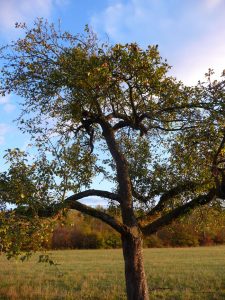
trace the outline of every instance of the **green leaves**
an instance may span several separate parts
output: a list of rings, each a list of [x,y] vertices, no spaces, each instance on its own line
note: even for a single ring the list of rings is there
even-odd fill
[[[52,232],[53,224],[49,220],[44,221],[34,216],[30,217],[18,209],[17,211],[10,210],[0,212],[0,250],[6,253],[8,259],[15,257],[21,256],[23,261],[23,256],[28,257],[30,256],[31,251],[36,251],[41,249],[47,243],[49,236]]]
[[[212,81],[212,69],[207,75],[206,82],[190,88],[167,74],[171,66],[161,57],[157,46],[150,46],[146,49],[142,49],[135,43],[110,45],[99,41],[94,33],[87,26],[84,33],[73,36],[67,32],[63,33],[53,25],[38,19],[32,29],[20,24],[25,32],[24,37],[1,49],[0,54],[3,64],[0,75],[0,94],[15,93],[23,98],[21,114],[18,119],[19,128],[30,134],[36,159],[18,149],[8,150],[6,157],[10,169],[0,175],[0,207],[4,211],[6,202],[16,206],[16,210],[20,215],[37,216],[40,209],[47,211],[58,204],[63,203],[67,196],[90,187],[96,175],[101,174],[104,179],[113,182],[113,188],[118,190],[118,184],[121,179],[118,160],[128,169],[126,176],[129,188],[133,190],[133,202],[136,207],[141,206],[142,212],[153,209],[166,194],[187,182],[194,182],[195,187],[174,193],[157,210],[159,214],[171,211],[182,204],[198,198],[201,193],[207,194],[213,186],[220,190],[225,177],[225,129],[224,125],[225,109],[225,90],[224,77],[219,81]]]

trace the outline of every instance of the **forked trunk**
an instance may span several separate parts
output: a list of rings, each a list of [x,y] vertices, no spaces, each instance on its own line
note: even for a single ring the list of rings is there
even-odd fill
[[[149,300],[147,283],[144,270],[142,250],[142,237],[138,227],[133,208],[132,186],[129,173],[129,165],[123,153],[121,150],[119,142],[115,139],[115,132],[110,124],[105,119],[101,119],[100,124],[103,130],[103,135],[113,158],[116,164],[117,174],[117,180],[119,184],[119,192],[122,216],[123,223],[128,231],[122,234],[122,238],[123,252],[125,264],[125,272],[127,296],[127,300]]]
[[[148,288],[145,274],[143,261],[142,244],[142,237],[140,236],[136,237],[131,234],[127,234],[122,236],[122,240],[123,252],[125,264],[125,274],[126,282],[127,300],[149,300]]]

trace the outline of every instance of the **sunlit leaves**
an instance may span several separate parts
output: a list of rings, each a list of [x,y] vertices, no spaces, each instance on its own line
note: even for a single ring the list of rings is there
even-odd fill
[[[110,45],[99,41],[94,33],[87,26],[84,33],[73,36],[67,32],[62,33],[61,29],[40,19],[36,22],[34,28],[30,29],[23,25],[16,25],[24,29],[24,37],[1,49],[0,56],[3,61],[0,78],[0,91],[2,95],[13,92],[23,98],[21,114],[18,119],[19,128],[31,135],[32,144],[35,149],[35,158],[17,149],[8,151],[7,158],[10,170],[0,176],[0,205],[4,208],[4,201],[16,205],[17,209],[27,209],[35,216],[39,208],[47,209],[50,205],[63,202],[70,193],[75,193],[90,186],[95,176],[100,173],[106,179],[114,182],[114,189],[118,191],[119,175],[119,163],[115,161],[116,156],[124,166],[128,166],[126,182],[134,191],[132,200],[137,208],[139,203],[145,204],[144,210],[153,208],[171,188],[177,190],[171,197],[164,197],[166,203],[160,206],[161,214],[167,212],[216,186],[218,188],[225,175],[225,160],[224,156],[225,142],[225,90],[224,77],[219,81],[212,81],[212,69],[206,76],[206,82],[193,87],[186,86],[168,74],[170,67],[161,57],[157,46],[152,46],[142,49],[135,43]]]
[[[53,223],[47,220],[43,220],[39,218],[35,217],[30,218],[25,216],[21,216],[19,211],[8,210],[0,212],[0,251],[6,252],[7,258],[16,257],[27,252],[27,256],[32,251],[36,251],[42,249],[42,247],[47,245],[49,237],[53,229]]]

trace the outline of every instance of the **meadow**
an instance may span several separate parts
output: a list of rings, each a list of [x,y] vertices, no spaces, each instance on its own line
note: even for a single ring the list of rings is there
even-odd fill
[[[57,266],[42,263],[38,263],[38,254],[33,255],[30,260],[23,262],[16,260],[12,260],[8,261],[4,255],[0,255],[0,299],[36,299],[34,300],[42,299],[63,299],[118,300],[126,299],[125,293],[124,272],[122,252],[119,248],[118,250],[75,250],[51,251],[50,254]],[[148,279],[148,283],[151,295],[150,299],[169,299],[173,300],[180,299],[191,300],[202,299],[225,299],[225,246],[217,246],[213,247],[144,249],[145,266]]]

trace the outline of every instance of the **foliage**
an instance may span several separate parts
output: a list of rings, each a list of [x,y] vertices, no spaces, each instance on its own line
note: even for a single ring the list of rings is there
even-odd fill
[[[79,34],[75,36],[39,19],[31,30],[25,24],[16,24],[24,30],[24,37],[1,49],[0,54],[3,64],[0,75],[0,94],[4,96],[12,92],[23,98],[21,113],[17,120],[19,129],[30,134],[37,158],[27,160],[27,154],[17,150],[8,150],[9,170],[1,175],[0,200],[3,218],[1,228],[7,228],[5,202],[16,205],[14,211],[19,220],[29,216],[39,220],[56,215],[64,208],[74,209],[103,221],[121,234],[124,253],[128,299],[148,299],[147,286],[141,254],[142,236],[152,234],[198,207],[217,200],[221,201],[225,200],[225,96],[224,71],[219,81],[211,79],[214,71],[210,70],[206,75],[206,81],[190,87],[168,75],[170,67],[161,57],[157,46],[149,46],[143,50],[135,43],[110,45],[99,41],[94,33],[87,26],[83,35]],[[100,210],[85,205],[77,201],[88,196],[98,196],[108,199],[121,213],[119,218]],[[91,184],[96,175],[100,175],[113,184],[113,191],[91,189]],[[180,242],[184,243],[190,237],[183,235]],[[128,249],[133,249],[137,253],[130,253]],[[11,222],[16,222],[13,216]],[[143,289],[140,282],[144,283]]]
[[[161,229],[155,234],[148,236],[144,238],[144,247],[150,248],[173,247],[186,247],[225,244],[225,214],[224,210],[210,205],[203,208],[199,208],[194,210],[189,214],[175,221],[166,227]],[[47,249],[78,249],[121,248],[121,243],[120,236],[112,229],[107,225],[96,219],[81,215],[81,214],[74,211],[70,211],[62,225],[61,222],[56,223],[52,233],[49,237],[48,243],[42,245]]]
[[[91,219],[88,217],[84,217],[78,213],[70,211],[68,215],[64,226],[58,225],[53,231],[51,242],[47,247],[54,249],[82,249],[115,248],[121,248],[121,243],[120,236],[107,225],[97,220]],[[69,222],[72,218],[73,223]]]

